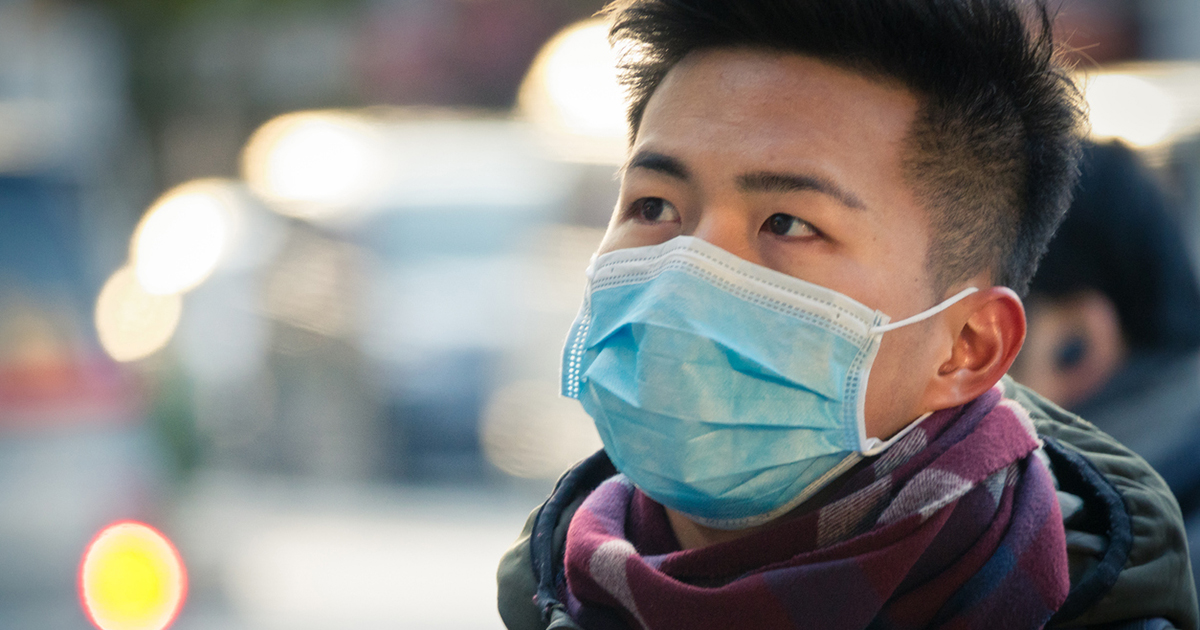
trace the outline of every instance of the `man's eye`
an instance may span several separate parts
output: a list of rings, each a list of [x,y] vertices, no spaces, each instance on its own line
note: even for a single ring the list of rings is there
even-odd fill
[[[768,218],[763,227],[775,235],[794,237],[805,237],[818,235],[819,233],[812,225],[805,221],[793,216],[781,213],[776,213]]]
[[[649,197],[635,200],[631,207],[631,214],[637,219],[648,223],[667,222],[674,222],[679,220],[678,210],[669,202],[661,198]]]

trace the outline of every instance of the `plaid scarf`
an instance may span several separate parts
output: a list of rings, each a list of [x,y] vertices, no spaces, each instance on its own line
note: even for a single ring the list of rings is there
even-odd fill
[[[661,507],[641,493],[621,474],[596,487],[575,514],[567,531],[564,596],[571,616],[588,630],[646,629],[941,628],[1040,628],[1063,602],[1069,589],[1064,531],[1052,478],[1044,464],[1031,454],[1040,446],[1027,412],[995,388],[966,406],[940,411],[927,418],[883,454],[855,472],[824,506],[743,538],[698,549],[680,550]]]

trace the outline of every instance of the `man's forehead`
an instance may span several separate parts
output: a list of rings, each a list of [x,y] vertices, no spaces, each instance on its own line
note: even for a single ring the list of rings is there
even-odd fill
[[[686,126],[689,133],[704,132],[715,134],[723,131],[738,135],[754,132],[756,142],[769,144],[815,138],[833,133],[874,137],[875,141],[898,142],[904,139],[919,104],[912,92],[890,81],[879,80],[801,54],[743,48],[718,48],[693,52],[673,67],[648,101],[638,132],[639,139],[648,132]]]
[[[760,93],[763,87],[771,87],[777,96],[805,96],[812,99],[824,91],[826,97],[834,98],[833,92],[852,92],[878,99],[908,103],[915,106],[918,100],[914,92],[898,80],[877,74],[863,72],[804,54],[770,49],[740,47],[718,48],[702,49],[689,53],[669,70],[651,97],[648,106],[665,88],[682,81],[703,83],[705,89],[714,92],[730,92],[749,96],[748,92]]]
[[[870,207],[911,195],[903,170],[904,144],[918,107],[917,99],[908,90],[802,55],[752,49],[709,49],[691,54],[670,71],[648,102],[631,154],[631,166],[648,157],[659,172],[676,175],[689,171],[722,172],[722,177],[744,188],[763,190],[765,183],[786,184],[783,188],[834,191],[845,206]],[[798,178],[808,177],[810,186]]]

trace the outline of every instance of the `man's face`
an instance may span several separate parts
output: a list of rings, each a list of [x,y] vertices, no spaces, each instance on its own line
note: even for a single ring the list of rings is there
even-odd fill
[[[699,237],[749,261],[840,292],[897,320],[927,309],[944,297],[933,293],[925,261],[931,235],[927,215],[904,176],[902,161],[905,140],[919,104],[914,94],[902,87],[869,79],[805,56],[740,49],[718,49],[693,53],[672,69],[648,102],[623,178],[619,201],[599,252],[661,243],[681,234]],[[918,400],[949,348],[948,335],[935,335],[936,319],[886,333],[867,385],[866,428],[868,437],[888,438],[923,411]]]

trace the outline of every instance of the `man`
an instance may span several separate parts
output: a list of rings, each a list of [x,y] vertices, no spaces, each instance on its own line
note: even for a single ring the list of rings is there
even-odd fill
[[[1145,459],[1162,475],[1178,501],[1187,526],[1195,573],[1200,520],[1200,408],[1200,289],[1181,225],[1163,191],[1132,150],[1117,142],[1085,147],[1081,179],[1066,219],[1056,232],[1032,282],[1026,302],[1029,329],[1025,346],[1010,374],[1054,402],[1081,415]]]
[[[1007,0],[624,0],[611,7],[614,43],[627,52],[632,144],[616,210],[592,267],[585,303],[564,349],[563,394],[578,398],[595,420],[606,449],[567,473],[500,566],[500,612],[510,628],[1017,628],[1126,622],[1196,627],[1196,603],[1177,509],[1161,481],[1141,460],[1089,426],[1002,379],[1021,346],[1026,327],[1020,297],[1050,234],[1067,206],[1076,171],[1080,112],[1074,87],[1052,61],[1048,16],[1041,8],[1036,35],[1028,32],[1021,12]]]

